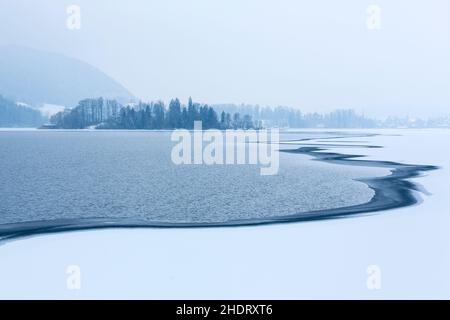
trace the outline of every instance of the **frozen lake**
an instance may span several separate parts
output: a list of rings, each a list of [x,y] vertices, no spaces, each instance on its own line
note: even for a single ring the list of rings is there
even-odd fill
[[[258,165],[175,165],[171,160],[171,150],[175,143],[170,140],[170,132],[130,131],[51,131],[0,131],[0,138],[0,196],[0,225],[25,222],[64,220],[65,224],[69,221],[94,219],[104,221],[132,221],[138,224],[179,223],[191,224],[200,223],[222,223],[260,219],[306,213],[367,203],[374,195],[374,191],[358,179],[385,175],[390,172],[385,168],[373,168],[361,166],[346,166],[314,161],[308,155],[279,152],[280,169],[275,176],[262,176]],[[281,139],[290,143],[276,148],[290,149],[298,147],[297,139],[306,144],[305,139],[336,138],[333,132],[283,133]],[[348,140],[347,134],[340,133]]]

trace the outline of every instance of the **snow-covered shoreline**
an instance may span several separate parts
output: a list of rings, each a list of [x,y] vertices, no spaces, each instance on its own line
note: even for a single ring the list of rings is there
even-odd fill
[[[430,194],[421,204],[384,213],[339,220],[251,227],[200,229],[116,229],[62,233],[22,239],[0,244],[0,298],[259,298],[450,298],[450,278],[447,274],[450,264],[450,255],[448,230],[450,219],[446,213],[448,198],[449,159],[444,148],[450,137],[450,130],[363,130],[384,135],[365,138],[369,143],[385,146],[379,149],[356,149],[356,153],[367,155],[366,159],[439,166],[441,169],[414,180],[425,187]],[[81,290],[68,290],[66,268],[71,265],[79,266],[81,277]],[[369,290],[366,285],[369,265],[377,265],[381,271],[381,290]],[[355,148],[339,147],[338,153],[355,153]]]

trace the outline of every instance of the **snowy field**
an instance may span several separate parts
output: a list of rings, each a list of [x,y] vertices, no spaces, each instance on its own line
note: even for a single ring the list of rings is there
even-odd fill
[[[436,165],[442,167],[414,180],[425,188],[429,195],[421,195],[423,202],[415,206],[345,219],[265,226],[203,229],[110,229],[95,231],[81,231],[39,236],[0,243],[0,298],[55,298],[60,299],[97,298],[204,299],[256,299],[351,298],[375,299],[384,298],[450,298],[450,228],[449,200],[450,161],[448,147],[450,140],[450,130],[406,130],[363,130],[383,135],[357,139],[371,145],[382,145],[381,149],[345,148],[328,149],[335,152],[367,155],[367,159],[395,161],[414,164]],[[80,272],[73,286],[73,270]],[[378,286],[371,286],[374,275]],[[375,269],[377,274],[368,274]]]

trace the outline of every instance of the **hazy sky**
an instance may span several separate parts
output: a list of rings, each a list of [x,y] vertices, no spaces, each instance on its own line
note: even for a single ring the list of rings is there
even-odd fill
[[[51,0],[0,0],[0,44],[18,44],[61,53],[83,60],[99,68],[120,82],[136,96],[145,100],[179,98],[185,102],[190,95],[197,101],[211,103],[240,102],[264,105],[287,105],[307,111],[326,111],[349,106],[369,115],[382,117],[389,114],[419,116],[450,114],[450,0],[412,0],[368,1],[362,0],[326,1],[272,0],[120,0],[75,0],[71,1]],[[81,9],[81,30],[69,30],[66,26],[66,5],[77,4]],[[381,30],[369,30],[366,25],[367,15],[366,9],[373,3],[381,8]]]

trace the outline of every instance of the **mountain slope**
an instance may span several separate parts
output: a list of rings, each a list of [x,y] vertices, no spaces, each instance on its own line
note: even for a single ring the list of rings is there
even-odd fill
[[[45,122],[46,118],[42,116],[40,112],[31,108],[24,106],[18,105],[15,103],[4,98],[0,94],[0,127],[34,127],[39,126]]]
[[[46,52],[18,46],[0,46],[0,93],[12,100],[24,102],[35,105],[43,103],[62,105],[69,107],[75,106],[79,100],[89,97],[95,97],[116,98],[120,100],[129,100],[133,98],[132,94],[119,83],[96,68],[84,62],[58,54]]]

